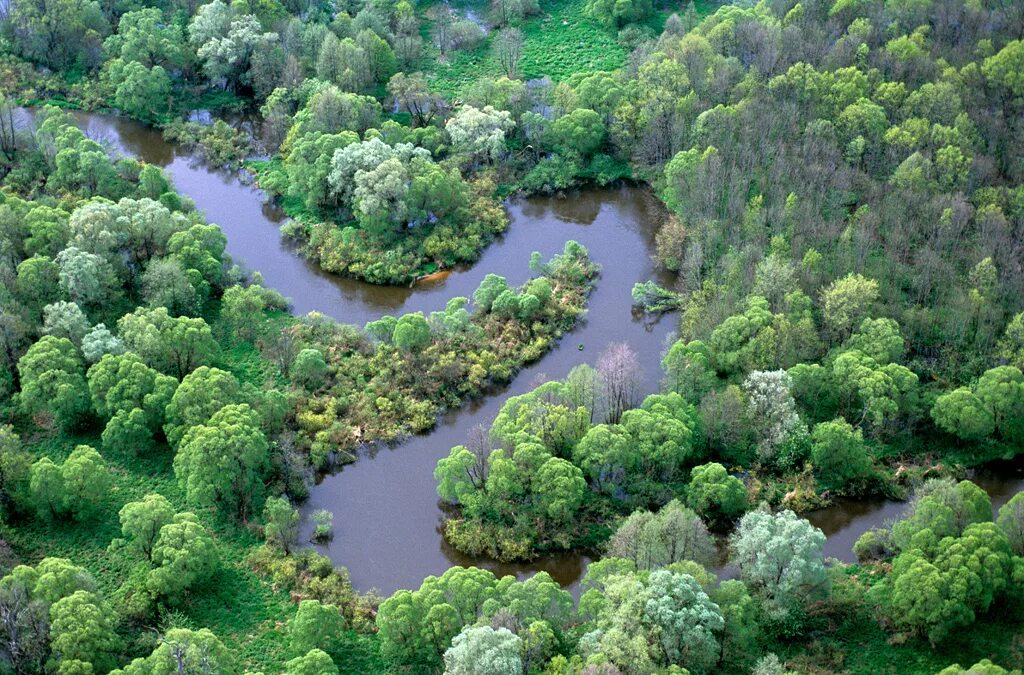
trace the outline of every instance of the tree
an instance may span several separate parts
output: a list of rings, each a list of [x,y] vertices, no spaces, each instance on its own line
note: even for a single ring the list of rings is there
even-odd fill
[[[703,523],[693,511],[681,505],[678,500],[673,500],[654,513],[642,510],[634,512],[620,525],[608,543],[608,556],[631,560],[637,570],[652,570],[685,560],[690,560],[704,564],[711,560],[715,546]]]
[[[827,581],[823,557],[824,533],[789,510],[774,514],[761,509],[745,514],[730,539],[731,562],[739,567],[741,578],[764,600],[767,613],[774,620],[783,622],[795,618],[805,602],[823,589]]]
[[[84,373],[84,366],[77,350],[69,339],[50,336],[44,336],[29,348],[17,363],[21,385],[21,407],[29,414],[51,412],[62,427],[71,428],[80,423],[88,413],[89,399]]]
[[[81,345],[82,353],[88,363],[93,364],[97,362],[106,354],[117,355],[123,354],[125,350],[123,342],[109,331],[104,324],[100,323],[94,326],[84,335]]]
[[[466,153],[475,165],[480,161],[491,162],[497,160],[505,150],[505,134],[515,126],[509,112],[497,110],[490,106],[479,109],[465,104],[446,123],[446,129],[451,139],[454,151]]]
[[[1024,441],[1024,374],[1018,369],[1012,366],[999,366],[985,372],[979,379],[975,388],[975,393],[979,399],[991,413],[997,431],[1004,440],[1011,443],[1018,443]]]
[[[811,457],[815,471],[823,485],[843,489],[854,482],[868,478],[872,473],[872,463],[861,431],[854,428],[841,417],[833,421],[820,423],[815,426],[812,433]]]
[[[940,641],[955,629],[972,624],[977,613],[985,612],[1007,588],[1014,568],[1012,553],[1005,534],[991,522],[970,524],[960,536],[947,537],[938,542],[930,552],[915,547],[894,559],[892,571],[883,583],[872,589],[871,594],[896,624],[927,636],[932,643]]]
[[[37,511],[42,517],[51,518],[67,514],[80,521],[94,516],[107,498],[111,482],[110,474],[101,456],[90,446],[78,445],[60,467],[45,457],[33,464],[30,473],[29,490]]]
[[[168,113],[170,107],[171,87],[171,80],[165,69],[159,65],[148,67],[137,61],[118,59],[113,59],[105,65],[103,76],[114,89],[114,104],[126,113],[141,119],[155,121],[160,119]]]
[[[150,308],[163,307],[172,317],[193,316],[199,313],[204,299],[178,259],[171,257],[151,261],[142,276],[143,297]]]
[[[719,646],[715,634],[725,627],[720,608],[715,604],[692,576],[659,570],[652,573],[647,584],[644,611],[644,619],[653,629],[662,656],[659,661],[682,666],[692,672],[704,672],[712,669],[719,659]]]
[[[305,599],[300,602],[295,615],[288,624],[289,648],[292,654],[301,655],[315,649],[324,651],[339,657],[342,656],[341,640],[345,627],[345,620],[335,605],[323,604],[317,600]]]
[[[27,306],[38,312],[44,306],[59,300],[59,266],[48,257],[39,255],[35,255],[20,262],[17,267],[17,277],[15,283],[15,292],[17,297]]]
[[[298,544],[300,519],[298,511],[284,497],[271,497],[266,502],[263,513],[264,523],[264,531],[267,542],[279,547],[288,556]]]
[[[452,567],[439,577],[428,576],[416,591],[399,590],[381,604],[376,619],[383,657],[394,664],[439,670],[443,663],[443,655],[463,627],[476,621],[486,601],[494,597],[497,580],[491,572],[475,568]]]
[[[313,649],[303,655],[289,660],[286,664],[285,675],[337,675],[339,671],[330,656],[326,653],[318,649]]]
[[[208,362],[216,351],[217,347],[209,327],[202,318],[172,317],[165,307],[146,309],[141,307],[118,320],[118,332],[126,347],[137,354],[151,367],[181,379],[200,366]]]
[[[100,307],[112,294],[116,286],[116,275],[108,262],[98,255],[81,250],[74,246],[69,246],[56,255],[55,261],[59,268],[59,284],[62,291],[76,304],[87,307]]]
[[[5,34],[12,38],[15,50],[23,57],[56,70],[65,70],[76,65],[85,68],[97,65],[100,43],[110,28],[99,3],[93,1],[77,3],[66,0],[47,0],[40,2],[19,1],[11,3]]]
[[[430,344],[431,338],[429,325],[421,312],[402,315],[395,326],[392,338],[396,346],[403,351],[412,352],[420,349]]]
[[[16,511],[29,507],[31,503],[29,485],[31,466],[31,457],[24,449],[20,438],[10,425],[0,425],[0,512],[6,518]]]
[[[605,134],[605,127],[600,115],[594,111],[584,108],[579,108],[555,120],[550,128],[550,139],[557,151],[563,154],[578,153],[586,158],[596,152],[603,145]]]
[[[992,513],[990,500],[986,492],[970,481],[955,482],[949,479],[931,479],[923,484],[917,491],[912,502],[903,518],[892,526],[892,538],[897,550],[904,551],[913,548],[932,548],[935,543],[946,537],[957,537],[971,524],[990,522]]]
[[[162,526],[152,549],[152,567],[147,576],[146,585],[151,593],[172,603],[177,603],[182,593],[208,581],[219,570],[220,558],[216,544],[193,513],[185,512],[173,516],[173,521]]]
[[[1000,508],[995,522],[1005,534],[1012,550],[1016,556],[1024,556],[1024,492],[1019,492]]]
[[[407,74],[399,72],[392,76],[387,85],[388,92],[396,101],[401,109],[412,116],[412,122],[415,127],[425,127],[431,124],[436,115],[443,115],[447,107],[447,103],[441,95],[432,93],[426,80],[422,73],[415,73]]]
[[[741,480],[728,474],[724,466],[713,462],[692,468],[691,481],[688,487],[686,502],[700,517],[719,527],[724,527],[738,518],[746,511],[748,500],[746,488]]]
[[[151,560],[153,555],[153,549],[163,527],[173,521],[175,514],[174,508],[166,498],[156,493],[152,493],[145,496],[142,500],[125,504],[119,512],[122,533],[132,546],[144,555],[147,560]]]
[[[241,519],[246,517],[252,503],[259,499],[263,490],[263,478],[269,467],[269,446],[260,426],[259,416],[246,404],[222,406],[206,423],[189,428],[182,438],[174,463],[175,474],[187,494],[189,501],[199,506],[214,506]]]
[[[209,629],[194,630],[174,627],[158,638],[160,643],[148,657],[136,659],[122,670],[112,671],[111,675],[180,675],[180,673],[235,672],[235,660],[229,651]]]
[[[65,507],[75,520],[84,520],[94,516],[108,497],[112,479],[103,459],[97,451],[89,446],[79,444],[61,466],[61,472],[65,502]]]
[[[241,387],[233,375],[220,369],[201,366],[184,378],[175,391],[165,411],[166,422],[164,430],[172,447],[178,446],[185,434],[193,427],[204,424],[217,412],[227,405],[242,402]]]
[[[79,590],[54,602],[50,608],[50,627],[51,649],[56,661],[81,661],[91,664],[101,672],[109,671],[114,664],[114,656],[119,646],[119,641],[115,632],[116,615],[95,593]]]
[[[454,638],[451,647],[444,653],[445,672],[454,675],[501,675],[521,672],[523,668],[521,659],[522,641],[520,637],[505,628],[492,629],[489,625],[478,627],[467,627]]]
[[[860,351],[880,363],[888,363],[899,362],[903,357],[905,350],[905,343],[899,327],[896,321],[886,318],[877,319],[865,318],[857,330],[844,344],[844,349],[850,350],[855,349]]]
[[[519,75],[519,69],[524,43],[523,33],[518,28],[507,27],[500,30],[495,42],[495,48],[497,52],[499,63],[505,76],[511,79],[517,79]]]
[[[150,434],[159,429],[165,418],[165,409],[172,400],[179,383],[172,377],[162,374],[144,364],[141,358],[132,353],[117,355],[105,355],[87,373],[89,389],[94,409],[101,418],[110,419],[122,415],[126,416],[136,410]],[[128,419],[122,419],[118,424],[124,424]]]
[[[14,672],[23,673],[43,672],[45,660],[49,653],[49,613],[46,603],[32,596],[31,589],[24,581],[8,575],[0,585],[0,651],[7,660]]]
[[[842,339],[849,335],[855,326],[859,325],[869,312],[879,295],[878,282],[858,274],[851,274],[839,279],[822,291],[821,298],[825,323],[836,337]]]
[[[38,515],[44,518],[55,518],[62,515],[65,511],[63,478],[59,466],[47,457],[43,457],[32,465],[30,472],[29,489],[30,498]]]
[[[599,396],[604,409],[606,422],[613,424],[618,423],[625,411],[637,405],[641,370],[637,355],[627,343],[613,343],[606,348],[598,358],[596,366],[600,388]]]
[[[796,409],[795,401],[790,391],[792,380],[784,370],[751,372],[743,382],[743,389],[749,398],[749,410],[759,437],[758,456],[762,463],[782,468],[800,464],[806,451],[807,429]]]
[[[1024,79],[1021,78],[1021,74],[1024,70],[1024,41],[1018,39],[1009,42],[997,53],[985,59],[982,65],[982,72],[991,85],[1000,87],[1007,90],[1014,99],[1024,97]]]
[[[991,413],[977,396],[969,388],[961,387],[937,397],[931,411],[931,415],[937,426],[947,432],[965,440],[978,440],[991,436],[995,429],[995,424]]]
[[[667,389],[678,393],[691,403],[697,403],[714,385],[716,378],[711,362],[711,355],[706,345],[700,341],[685,342],[681,340],[674,342],[662,359],[661,366],[666,375],[664,381]]]
[[[86,333],[89,329],[89,321],[78,305],[71,302],[60,301],[47,305],[43,309],[43,332],[47,334],[68,339],[76,345],[80,345]]]
[[[256,336],[256,332],[267,304],[265,296],[267,292],[261,286],[255,284],[245,287],[236,284],[226,289],[222,297],[221,318],[227,322],[231,329],[233,334],[244,340],[253,340]]]

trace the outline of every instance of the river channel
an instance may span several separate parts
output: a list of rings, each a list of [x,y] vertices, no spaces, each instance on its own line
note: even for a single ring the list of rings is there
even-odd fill
[[[227,250],[236,262],[263,275],[264,284],[288,296],[297,315],[316,310],[342,322],[361,325],[385,314],[440,310],[451,296],[470,296],[486,273],[497,273],[516,285],[529,278],[528,260],[535,249],[548,258],[572,238],[585,245],[603,270],[589,302],[587,318],[541,360],[520,372],[512,383],[443,416],[434,430],[393,447],[365,453],[358,461],[319,481],[302,509],[305,516],[322,507],[334,513],[335,537],[323,550],[336,563],[348,567],[355,588],[390,593],[399,588],[417,588],[426,575],[439,574],[454,564],[476,564],[500,574],[526,575],[544,569],[564,586],[575,586],[589,560],[576,554],[545,557],[527,564],[504,564],[467,558],[447,546],[438,530],[443,516],[435,491],[434,465],[476,425],[489,425],[507,396],[524,393],[545,379],[563,378],[577,363],[593,363],[608,343],[628,342],[640,357],[645,392],[657,391],[660,375],[659,361],[676,323],[670,315],[659,321],[633,315],[630,292],[635,282],[651,279],[670,285],[672,280],[653,264],[654,234],[665,214],[662,205],[646,189],[629,187],[574,192],[564,197],[512,200],[507,206],[511,227],[472,267],[455,270],[438,280],[408,288],[382,287],[326,274],[297,254],[277,230],[286,217],[259,190],[243,183],[234,173],[208,168],[191,153],[166,142],[158,131],[129,120],[77,112],[77,119],[88,135],[113,149],[162,167],[177,188],[227,234]],[[897,501],[848,501],[807,515],[828,537],[825,555],[848,561],[853,559],[851,547],[861,533],[895,518],[905,506]],[[975,478],[991,495],[996,508],[1024,487],[1024,470],[1020,462],[981,470]]]

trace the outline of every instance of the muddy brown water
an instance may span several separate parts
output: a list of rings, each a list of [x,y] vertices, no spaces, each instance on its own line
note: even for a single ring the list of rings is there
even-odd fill
[[[375,589],[388,594],[400,588],[417,588],[426,575],[439,574],[451,566],[472,564],[521,577],[543,569],[564,586],[575,588],[590,559],[578,554],[553,555],[519,565],[467,558],[447,545],[439,531],[443,514],[436,495],[432,469],[451,447],[464,442],[473,426],[490,424],[507,397],[527,392],[542,380],[563,377],[578,363],[592,363],[609,343],[627,341],[640,356],[645,392],[659,388],[661,354],[672,339],[673,317],[654,320],[633,314],[630,293],[634,282],[652,279],[668,285],[672,280],[653,263],[654,234],[665,214],[659,202],[646,189],[630,187],[579,191],[560,198],[533,198],[509,202],[510,230],[486,250],[479,262],[412,288],[381,287],[324,273],[297,254],[278,231],[286,216],[259,190],[246,184],[233,173],[207,167],[190,152],[165,141],[158,131],[129,120],[93,114],[75,113],[86,134],[112,148],[163,168],[180,192],[190,197],[211,222],[217,223],[227,235],[227,250],[237,263],[262,274],[265,284],[290,298],[295,314],[319,311],[340,321],[362,325],[385,314],[441,310],[451,296],[469,296],[487,273],[501,274],[517,285],[530,277],[528,263],[532,250],[550,257],[572,238],[585,245],[602,268],[585,320],[538,362],[522,370],[512,383],[441,417],[436,429],[395,446],[365,452],[357,462],[321,479],[302,508],[307,534],[311,529],[307,516],[321,507],[334,513],[335,537],[321,548],[334,562],[348,567],[354,585],[361,590]],[[825,555],[851,562],[852,546],[861,533],[897,518],[905,504],[883,500],[842,500],[807,517],[828,536]],[[1024,463],[991,465],[972,477],[992,495],[995,509],[1024,487]]]

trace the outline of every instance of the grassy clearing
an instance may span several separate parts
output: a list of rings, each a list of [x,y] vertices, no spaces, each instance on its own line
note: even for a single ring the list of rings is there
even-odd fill
[[[618,42],[616,31],[601,24],[588,16],[585,10],[587,0],[548,0],[541,2],[542,14],[527,19],[521,26],[525,41],[520,71],[523,80],[548,76],[555,82],[563,81],[575,73],[584,71],[613,70],[624,65],[628,53]],[[448,55],[447,62],[442,61],[436,47],[427,41],[422,67],[433,87],[449,96],[456,96],[471,83],[483,76],[499,76],[503,74],[492,46],[495,34],[493,30],[476,50],[455,52]],[[482,17],[487,15],[488,3],[480,0],[451,3],[462,15],[469,8]],[[646,23],[656,32],[660,32],[668,16],[674,11],[682,11],[684,4],[659,11]],[[697,0],[695,6],[699,16],[706,16],[722,3],[715,0]],[[424,18],[428,32],[430,21]]]

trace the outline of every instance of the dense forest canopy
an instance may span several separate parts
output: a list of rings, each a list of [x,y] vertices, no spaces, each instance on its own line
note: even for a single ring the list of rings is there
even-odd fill
[[[428,672],[483,675],[750,672],[1019,673],[1024,606],[1024,494],[992,496],[970,479],[976,466],[1020,455],[1024,437],[1024,5],[1007,0],[766,0],[736,3],[569,0],[466,2],[279,0],[10,0],[0,21],[0,672],[70,674]],[[678,327],[661,357],[662,387],[644,392],[635,348],[621,342],[580,360],[565,378],[534,383],[438,461],[434,472],[447,546],[477,559],[526,560],[568,551],[592,558],[575,596],[544,572],[522,579],[459,566],[386,597],[352,586],[347,571],[306,543],[328,541],[347,515],[317,510],[308,529],[299,511],[317,474],[357,461],[362,450],[432,430],[440,415],[509,382],[582,322],[602,269],[575,240],[549,259],[534,253],[524,284],[488,273],[471,297],[451,297],[438,311],[383,316],[356,327],[315,312],[294,317],[285,298],[229,257],[226,237],[157,167],[114,151],[61,108],[104,110],[157,126],[197,161],[250,176],[290,215],[281,232],[322,270],[377,284],[407,285],[423,275],[471,264],[510,226],[502,202],[508,195],[568,194],[581,185],[646,184],[664,204],[654,252],[674,284],[637,283],[634,305]],[[902,514],[859,537],[851,565],[825,557],[826,535],[799,514],[835,503],[905,499]]]

